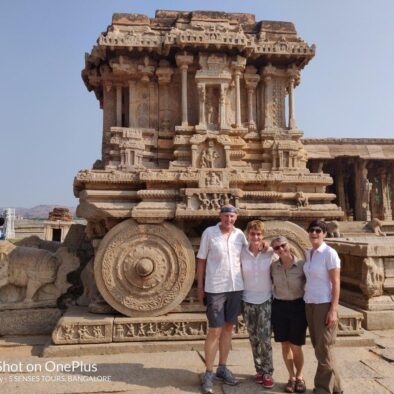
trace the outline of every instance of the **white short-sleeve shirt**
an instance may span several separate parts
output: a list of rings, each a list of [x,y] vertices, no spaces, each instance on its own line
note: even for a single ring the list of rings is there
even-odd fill
[[[218,293],[234,291],[241,291],[244,287],[241,269],[240,258],[242,247],[247,244],[246,238],[244,234],[240,229],[234,228],[228,237],[222,233],[218,224],[215,226],[209,227],[203,232],[197,258],[207,260],[206,264],[205,279],[205,292]]]
[[[244,282],[243,301],[253,304],[260,304],[266,301],[272,297],[272,282],[271,280],[270,269],[272,262],[278,259],[273,251],[263,252],[259,252],[256,256],[250,251],[248,246],[246,244],[241,253],[241,262],[243,278]]]
[[[327,303],[331,302],[332,292],[332,286],[329,275],[329,270],[340,268],[341,264],[339,257],[336,251],[324,242],[315,250],[311,258],[311,249],[308,249],[307,254],[307,260],[304,265],[303,269],[306,277],[306,281],[304,299],[306,303],[315,303],[313,304]]]

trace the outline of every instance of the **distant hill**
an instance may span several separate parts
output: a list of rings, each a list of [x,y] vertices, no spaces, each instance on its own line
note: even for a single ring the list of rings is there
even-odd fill
[[[50,211],[52,211],[54,207],[59,207],[68,208],[73,216],[75,218],[76,207],[70,207],[59,205],[39,205],[31,208],[15,207],[16,216],[22,217],[28,219],[47,219]],[[0,207],[0,214],[2,214],[4,210],[9,207]]]

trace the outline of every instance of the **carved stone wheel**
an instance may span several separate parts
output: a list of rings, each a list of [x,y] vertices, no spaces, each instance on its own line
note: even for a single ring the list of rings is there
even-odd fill
[[[308,233],[304,229],[297,225],[291,222],[285,221],[268,221],[264,222],[265,228],[265,234],[264,239],[270,241],[274,238],[280,236],[285,236],[289,241],[290,247],[296,257],[300,259],[306,259],[306,250],[311,246],[309,240]]]
[[[183,232],[175,226],[169,223],[153,224],[138,224],[132,218],[117,225],[107,233],[100,244],[94,263],[94,270],[97,286],[104,299],[115,309],[125,315],[132,317],[157,316],[169,312],[181,303],[189,291],[193,283],[195,275],[195,259],[193,250],[189,240]]]

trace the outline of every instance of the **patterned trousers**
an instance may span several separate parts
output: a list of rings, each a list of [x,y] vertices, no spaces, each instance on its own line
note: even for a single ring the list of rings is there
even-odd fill
[[[262,304],[251,304],[243,301],[243,317],[249,334],[249,338],[252,350],[256,372],[261,375],[267,373],[272,374],[273,372],[272,350],[271,341],[272,330],[271,323],[271,298]]]

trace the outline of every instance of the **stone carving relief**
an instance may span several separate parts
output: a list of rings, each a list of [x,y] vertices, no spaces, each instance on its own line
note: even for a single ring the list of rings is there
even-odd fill
[[[218,152],[215,148],[215,146],[214,141],[210,140],[207,147],[206,148],[202,150],[201,154],[200,163],[200,167],[203,168],[218,168],[217,165],[217,160],[220,156]]]
[[[197,209],[204,210],[215,210],[215,211],[219,210],[222,205],[230,204],[234,204],[235,198],[229,193],[207,193],[201,192],[203,193],[196,194],[199,202],[199,208]]]
[[[100,319],[91,320],[88,324],[81,324],[76,317],[74,320],[70,321],[60,321],[52,334],[52,339],[55,344],[68,344],[91,343],[105,343],[112,342],[112,319],[107,319],[107,321]]]
[[[379,296],[383,294],[384,272],[384,266],[382,258],[367,257],[363,259],[362,266],[362,274],[360,287],[365,297],[370,298],[375,296]]]
[[[10,309],[31,308],[39,306],[51,306],[56,305],[57,300],[71,285],[67,280],[67,274],[77,269],[79,265],[79,261],[77,257],[70,253],[66,247],[60,247],[54,254],[46,250],[26,247],[16,246],[7,241],[0,241],[0,309]]]
[[[215,172],[207,172],[205,180],[207,188],[208,187],[218,187],[223,186],[223,182],[222,182],[220,174]]]

